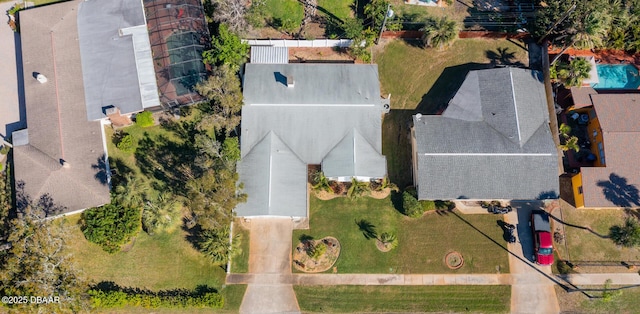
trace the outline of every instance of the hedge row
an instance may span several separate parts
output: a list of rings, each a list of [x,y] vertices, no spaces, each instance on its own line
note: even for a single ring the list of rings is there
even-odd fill
[[[116,308],[130,306],[148,308],[186,308],[190,307],[209,308],[222,308],[224,304],[224,298],[219,294],[215,292],[209,292],[202,294],[184,294],[170,295],[159,293],[148,292],[142,293],[127,292],[118,290],[112,291],[92,290],[87,291],[91,298],[92,304],[95,308]]]

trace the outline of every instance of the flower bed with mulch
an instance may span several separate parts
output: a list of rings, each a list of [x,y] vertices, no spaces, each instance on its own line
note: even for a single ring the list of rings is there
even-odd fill
[[[338,240],[333,237],[326,237],[319,240],[306,240],[298,244],[293,254],[293,263],[295,268],[300,271],[312,273],[323,272],[331,268],[337,260],[340,254],[341,246]],[[326,247],[325,251],[320,255],[314,258],[310,253],[314,248],[318,248],[320,246]]]

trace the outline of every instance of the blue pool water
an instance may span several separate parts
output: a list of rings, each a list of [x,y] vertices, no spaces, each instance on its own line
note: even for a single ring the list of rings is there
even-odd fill
[[[640,78],[638,70],[634,65],[628,64],[619,64],[615,65],[611,64],[599,64],[597,67],[597,71],[599,78],[599,83],[591,85],[596,89],[638,89],[640,86]]]

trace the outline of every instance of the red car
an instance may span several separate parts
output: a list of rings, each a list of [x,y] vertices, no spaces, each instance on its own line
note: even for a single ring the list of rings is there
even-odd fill
[[[541,265],[552,265],[554,261],[552,241],[553,242],[552,236],[550,230],[549,216],[545,211],[539,210],[532,211],[530,224],[534,239],[535,261]]]

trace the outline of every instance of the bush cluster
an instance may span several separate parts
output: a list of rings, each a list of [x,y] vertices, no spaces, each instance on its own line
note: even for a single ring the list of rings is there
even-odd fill
[[[148,291],[105,291],[93,289],[87,292],[91,298],[92,304],[95,308],[116,308],[130,306],[149,308],[185,308],[189,307],[212,308],[222,308],[224,304],[224,298],[219,294],[215,292],[209,292],[202,294],[195,293],[183,294],[170,294],[156,293]]]
[[[120,150],[124,152],[130,153],[134,153],[136,149],[134,143],[133,136],[129,134],[123,133],[116,135],[120,138],[117,138],[116,143],[116,147]]]
[[[10,150],[10,147],[8,145],[4,145],[4,147],[3,145],[1,149],[0,147],[0,154],[5,155],[7,155]]]
[[[82,224],[81,228],[87,240],[91,242],[100,245],[106,252],[113,253],[119,251],[121,246],[130,240],[141,228],[141,212],[139,208],[131,208],[112,204],[108,204],[101,207],[93,208],[86,211],[82,214]]]
[[[402,195],[402,200],[403,214],[410,217],[414,218],[418,218],[422,216],[425,210],[416,197],[406,190]]]
[[[155,123],[154,119],[151,112],[147,111],[143,111],[143,112],[137,114],[135,118],[135,123],[140,127],[144,127],[142,128],[153,126]]]

